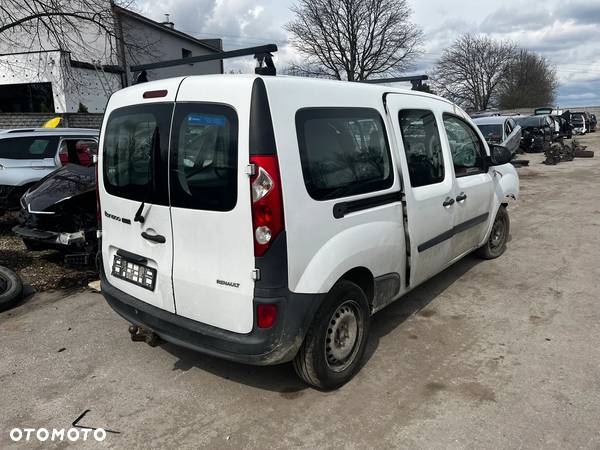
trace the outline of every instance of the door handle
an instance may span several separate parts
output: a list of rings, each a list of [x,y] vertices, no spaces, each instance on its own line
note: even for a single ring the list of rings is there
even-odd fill
[[[454,204],[455,202],[455,200],[450,197],[446,197],[446,198],[443,203],[444,208],[445,207],[448,207]]]
[[[456,201],[458,202],[462,202],[462,201],[466,200],[467,196],[464,192],[462,192],[456,197]]]
[[[166,242],[166,238],[164,236],[160,235],[151,235],[147,233],[145,231],[141,233],[141,236],[145,239],[158,243],[164,243]]]

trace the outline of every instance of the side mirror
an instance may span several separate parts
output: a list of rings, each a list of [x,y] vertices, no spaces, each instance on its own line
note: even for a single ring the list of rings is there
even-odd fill
[[[509,163],[512,159],[512,154],[510,150],[504,146],[498,145],[491,145],[490,148],[491,157],[490,155],[491,166],[497,166]]]

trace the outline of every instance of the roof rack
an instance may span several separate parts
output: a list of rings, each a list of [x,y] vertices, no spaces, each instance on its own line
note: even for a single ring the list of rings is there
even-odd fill
[[[411,82],[413,89],[422,87],[422,82],[427,80],[430,78],[426,75],[417,75],[413,76],[408,76],[388,78],[360,80],[359,82],[367,83],[372,84],[378,84],[398,82]]]
[[[152,63],[130,66],[131,73],[139,72],[135,78],[135,84],[148,81],[147,76],[147,70],[191,64],[199,62],[203,62],[233,58],[251,55],[257,60],[257,66],[254,73],[261,75],[276,75],[276,69],[272,59],[272,53],[278,50],[277,44],[269,44],[267,45],[245,48],[217,53],[208,55],[204,55]]]

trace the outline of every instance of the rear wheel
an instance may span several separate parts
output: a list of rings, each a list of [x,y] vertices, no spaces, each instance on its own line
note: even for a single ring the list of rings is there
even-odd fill
[[[508,213],[505,206],[501,205],[499,209],[493,224],[491,232],[487,242],[480,248],[479,248],[477,252],[479,256],[485,259],[493,259],[502,255],[506,249],[506,244],[508,240],[510,228],[510,223]]]
[[[20,278],[12,271],[4,267],[0,266],[0,312],[7,310],[18,303],[22,296],[23,287]]]
[[[370,319],[370,311],[368,302],[365,294],[357,285],[349,281],[340,280],[331,290],[317,313],[302,345],[293,362],[294,367],[298,375],[310,385],[326,390],[338,388],[350,380],[360,368],[360,363],[364,354],[368,335]]]

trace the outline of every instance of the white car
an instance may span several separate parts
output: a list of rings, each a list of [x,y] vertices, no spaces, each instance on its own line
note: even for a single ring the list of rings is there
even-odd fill
[[[491,152],[471,118],[456,105],[432,95],[377,85],[293,77],[208,75],[163,80],[136,85],[114,93],[108,103],[101,132],[99,162],[99,200],[101,215],[101,291],[111,306],[129,322],[133,339],[155,341],[155,337],[226,359],[260,365],[294,362],[297,373],[308,383],[328,390],[344,384],[358,371],[369,332],[370,316],[476,249],[485,258],[496,258],[504,252],[509,234],[507,203],[518,196],[519,180],[508,149],[494,145]]]
[[[67,163],[85,164],[96,150],[98,140],[99,130],[78,128],[40,128],[26,129],[0,130],[0,211],[19,209],[19,199],[27,190],[31,186],[58,168]]]

